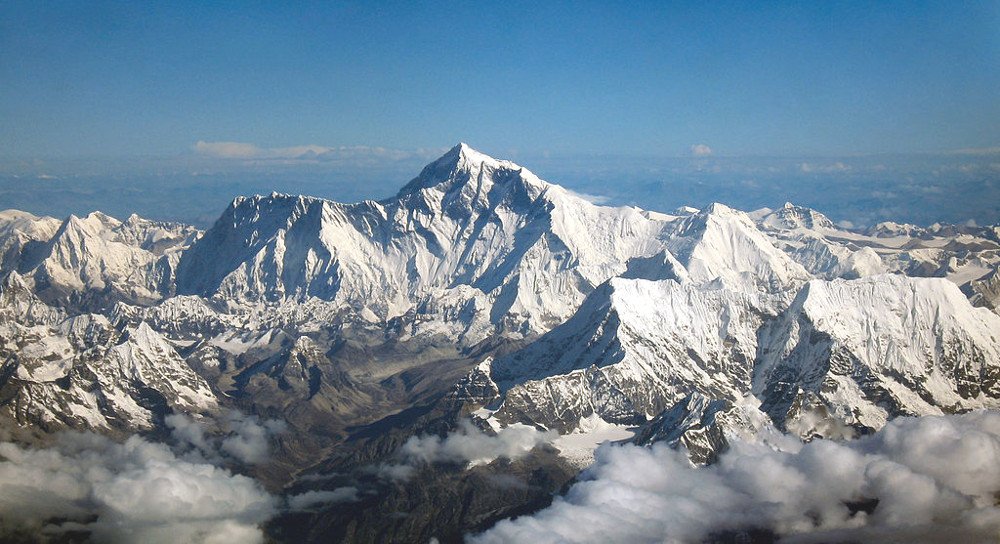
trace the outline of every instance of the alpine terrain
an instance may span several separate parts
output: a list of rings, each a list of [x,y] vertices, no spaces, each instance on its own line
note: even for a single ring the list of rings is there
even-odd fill
[[[667,212],[600,206],[519,166],[458,144],[388,199],[345,204],[306,196],[275,194],[235,198],[209,230],[132,216],[122,221],[97,212],[61,220],[10,210],[0,212],[0,439],[0,460],[14,459],[17,452],[65,447],[67,435],[128,445],[137,440],[170,446],[158,459],[200,464],[258,486],[269,498],[260,516],[239,518],[273,542],[456,542],[505,520],[547,508],[595,459],[595,448],[606,442],[678,449],[695,465],[713,465],[736,441],[849,440],[873,435],[901,416],[949,415],[1000,407],[1000,227],[880,223],[866,230],[841,228],[818,211],[792,205],[746,212],[719,203]],[[20,540],[67,542],[104,538],[105,521],[124,511],[97,505],[109,481],[101,480],[68,507],[26,525],[6,517],[0,528]]]

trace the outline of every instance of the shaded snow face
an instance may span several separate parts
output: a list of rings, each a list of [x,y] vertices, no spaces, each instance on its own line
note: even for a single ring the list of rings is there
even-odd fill
[[[962,415],[896,419],[874,435],[847,443],[819,440],[803,445],[787,444],[783,452],[747,442],[738,442],[714,465],[693,469],[683,452],[664,447],[606,446],[598,451],[596,463],[566,495],[534,515],[501,522],[487,532],[469,538],[474,543],[513,542],[694,542],[728,531],[762,530],[782,537],[786,542],[992,542],[1000,531],[1000,510],[994,498],[1000,487],[1000,412],[981,412]]]

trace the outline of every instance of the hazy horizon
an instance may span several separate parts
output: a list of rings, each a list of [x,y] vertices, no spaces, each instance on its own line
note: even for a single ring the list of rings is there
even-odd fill
[[[560,184],[600,204],[636,206],[657,211],[670,211],[684,205],[700,207],[716,201],[745,210],[779,206],[788,201],[817,209],[843,225],[862,227],[886,220],[927,225],[935,222],[993,224],[1000,222],[1000,149],[962,150],[946,153],[860,155],[837,157],[728,157],[711,154],[683,157],[502,153],[479,149],[498,158],[514,160],[550,182]],[[203,228],[211,225],[234,196],[278,192],[315,196],[345,202],[388,198],[448,148],[408,150],[359,147],[324,150],[273,150],[229,142],[174,156],[38,160],[0,160],[0,206],[61,218],[97,210],[122,218],[134,213],[153,219],[186,222]]]

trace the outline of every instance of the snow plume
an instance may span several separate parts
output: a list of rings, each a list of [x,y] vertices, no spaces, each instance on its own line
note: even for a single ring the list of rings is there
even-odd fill
[[[581,481],[546,509],[531,516],[503,521],[487,532],[470,538],[471,542],[698,542],[727,531],[758,530],[781,535],[783,542],[994,542],[1000,533],[1000,509],[994,500],[1000,488],[1000,413],[980,412],[966,415],[896,419],[874,435],[848,442],[818,440],[787,451],[776,451],[757,444],[738,442],[713,465],[694,469],[683,453],[665,447],[605,446],[598,450],[596,464],[582,474]]]
[[[410,437],[403,445],[398,453],[398,457],[402,462],[398,464],[388,464],[380,466],[378,470],[381,475],[393,480],[404,480],[410,477],[417,466],[436,463],[454,463],[469,466],[487,464],[499,458],[516,459],[525,455],[540,444],[547,443],[557,437],[556,433],[539,431],[533,427],[521,424],[514,424],[501,429],[494,435],[484,433],[467,420],[463,420],[457,430],[443,438],[432,435]]]
[[[224,456],[246,464],[257,464],[267,460],[270,454],[272,438],[287,431],[287,424],[278,420],[261,420],[255,416],[249,416],[236,411],[231,411],[218,420],[196,421],[182,414],[174,414],[166,417],[165,422],[171,430],[171,437],[181,446],[203,455],[206,459],[218,462]]]
[[[49,534],[55,537],[66,531],[86,531],[97,542],[201,542],[262,542],[263,536],[258,526],[275,513],[278,503],[256,481],[210,464],[178,458],[168,446],[134,436],[121,444],[95,434],[67,433],[50,449],[27,449],[11,443],[0,443],[0,527],[8,529],[20,527],[36,534]]]

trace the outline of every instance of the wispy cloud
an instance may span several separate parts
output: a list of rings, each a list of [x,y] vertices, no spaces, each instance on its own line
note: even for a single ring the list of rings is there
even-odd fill
[[[996,155],[1000,155],[1000,145],[995,147],[969,148],[958,149],[948,152],[948,154],[981,156]]]
[[[607,196],[587,193],[582,193],[566,189],[572,194],[595,205],[601,205],[606,204],[610,202],[611,198]]]
[[[287,498],[288,509],[292,511],[308,511],[320,508],[330,504],[349,503],[356,502],[360,500],[358,488],[351,486],[346,486],[330,490],[312,490],[296,495],[291,496]]]
[[[263,151],[254,144],[235,142],[212,142],[198,141],[194,146],[194,151],[200,154],[217,158],[238,159],[246,159],[260,157]]]
[[[799,171],[802,173],[822,173],[826,174],[835,173],[841,173],[850,171],[851,167],[840,161],[835,161],[835,162],[824,164],[819,164],[807,162],[803,162],[799,164]]]
[[[416,157],[433,158],[446,151],[446,149],[421,149],[409,151],[382,147],[360,146],[343,146],[335,147],[312,144],[288,147],[261,147],[253,143],[226,141],[197,141],[192,148],[197,154],[206,157],[221,159],[269,161],[332,161],[365,158],[376,158],[388,160],[399,160]]]

